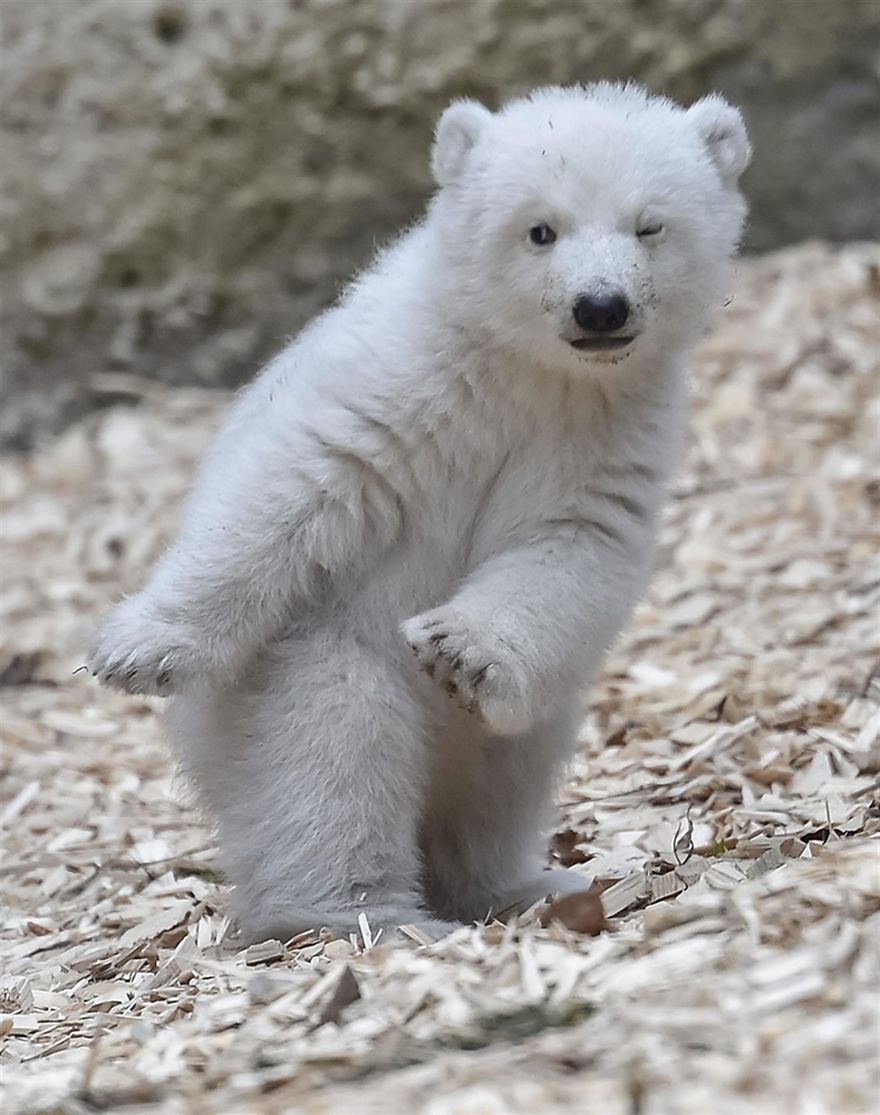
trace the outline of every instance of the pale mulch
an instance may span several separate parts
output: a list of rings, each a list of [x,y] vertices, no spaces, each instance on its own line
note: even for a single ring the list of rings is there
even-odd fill
[[[581,756],[566,790],[556,854],[602,880],[609,930],[591,938],[526,916],[519,924],[462,930],[434,946],[312,938],[240,952],[229,933],[209,835],[175,794],[154,704],[101,691],[78,667],[88,627],[121,589],[135,587],[174,520],[179,498],[223,401],[214,395],[104,377],[106,391],[131,399],[86,420],[40,451],[0,465],[5,514],[0,651],[3,762],[0,1059],[8,1112],[425,1112],[442,1115],[593,1111],[608,1115],[848,1115],[877,1110],[880,907],[880,627],[879,252],[868,245],[837,251],[809,245],[743,265],[738,290],[696,368],[692,446],[663,527],[658,573],[648,596],[595,689]]]

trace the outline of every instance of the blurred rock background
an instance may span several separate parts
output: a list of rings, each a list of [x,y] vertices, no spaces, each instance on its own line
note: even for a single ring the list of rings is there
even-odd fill
[[[427,153],[434,118],[452,95],[475,95],[491,105],[537,84],[633,77],[686,102],[717,88],[745,109],[757,153],[746,183],[753,211],[748,247],[759,251],[813,236],[837,241],[877,237],[880,178],[880,2],[868,0],[0,0],[0,325],[3,335],[0,446],[18,448],[112,397],[106,372],[131,372],[173,383],[234,384],[244,379],[314,312],[332,300],[340,282],[369,258],[375,244],[419,212],[428,190]]]

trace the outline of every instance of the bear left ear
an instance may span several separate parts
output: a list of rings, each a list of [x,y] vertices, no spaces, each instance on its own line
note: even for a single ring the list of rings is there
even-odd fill
[[[712,94],[694,103],[686,112],[695,125],[722,177],[729,184],[733,184],[749,164],[752,151],[743,119],[739,111],[717,94]]]
[[[431,165],[434,178],[439,186],[448,185],[459,176],[464,167],[467,157],[492,115],[484,106],[473,100],[460,100],[452,103],[442,114],[436,127],[432,152]]]

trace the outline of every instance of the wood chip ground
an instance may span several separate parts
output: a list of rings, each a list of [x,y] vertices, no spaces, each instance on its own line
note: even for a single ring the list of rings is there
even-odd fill
[[[463,929],[441,942],[366,940],[315,934],[240,951],[229,924],[210,835],[175,783],[154,703],[101,691],[80,667],[89,629],[114,597],[137,586],[174,524],[182,493],[226,399],[106,374],[95,379],[110,405],[31,454],[1,462],[4,550],[0,648],[2,865],[0,869],[0,1068],[6,1113],[277,1113],[424,1112],[428,1115],[503,1115],[508,1112],[596,1112],[602,1115],[859,1115],[877,1110],[880,1009],[880,383],[880,253],[874,246],[804,246],[742,265],[736,292],[695,366],[692,438],[663,523],[653,585],[593,691],[553,844],[557,858],[597,880],[603,910],[591,909],[585,935],[532,911],[512,924]]]

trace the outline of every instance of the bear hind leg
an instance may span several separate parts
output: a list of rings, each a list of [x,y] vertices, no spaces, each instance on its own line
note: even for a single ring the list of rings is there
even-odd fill
[[[233,888],[233,905],[244,940],[285,939],[307,929],[325,926],[342,935],[359,931],[359,915],[364,914],[373,933],[412,923],[434,938],[456,926],[435,916],[425,905],[417,829],[423,802],[427,754],[421,710],[404,683],[394,659],[348,635],[323,635],[298,642],[290,640],[272,649],[250,676],[260,681],[243,681],[228,691],[176,697],[170,703],[169,724],[184,766],[217,822],[222,861]]]

